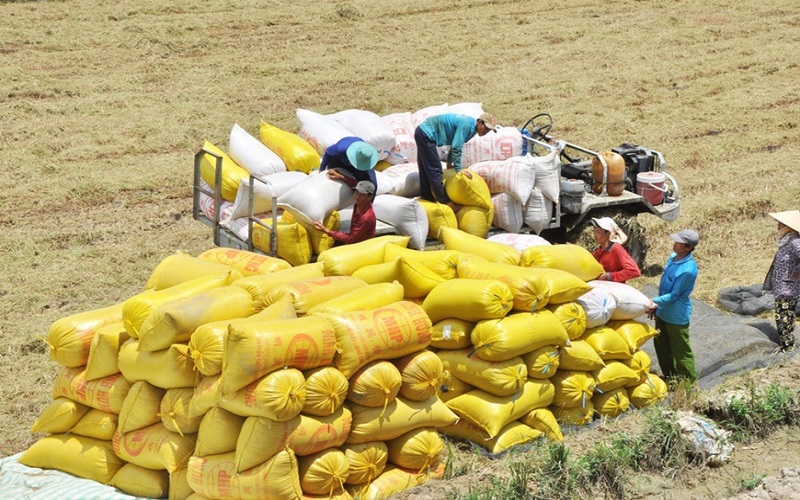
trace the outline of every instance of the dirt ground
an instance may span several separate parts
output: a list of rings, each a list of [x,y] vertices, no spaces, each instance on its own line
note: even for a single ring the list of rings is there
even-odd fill
[[[745,444],[736,443],[729,462],[718,468],[696,468],[685,470],[675,479],[653,474],[630,474],[626,490],[631,499],[665,500],[702,499],[800,499],[800,429],[784,427],[773,433],[765,439]],[[443,499],[454,490],[466,499],[468,493],[490,485],[493,477],[509,477],[507,462],[490,462],[475,472],[446,481],[436,480],[392,496],[391,500]],[[793,387],[800,387],[800,357],[794,355],[790,360],[777,355],[775,361],[769,367],[731,378],[705,395],[711,398],[724,398],[726,394],[743,389],[751,380],[761,387],[777,384]],[[617,432],[636,428],[636,415],[627,415],[623,418],[615,419],[565,435],[565,443],[573,455],[580,454],[580,450],[588,449]],[[752,490],[745,490],[744,482],[754,483],[759,478],[763,478],[760,484]]]

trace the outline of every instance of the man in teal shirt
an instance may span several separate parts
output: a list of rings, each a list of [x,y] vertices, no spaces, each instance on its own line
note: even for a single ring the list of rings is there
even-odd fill
[[[690,299],[698,274],[698,268],[692,253],[699,242],[699,235],[691,229],[686,229],[670,235],[673,240],[673,254],[669,257],[660,280],[658,296],[653,299],[647,314],[651,319],[655,319],[655,327],[660,332],[654,339],[654,345],[659,365],[665,378],[682,378],[694,383],[698,380],[693,353],[690,345],[689,328],[692,306]]]
[[[433,202],[447,204],[456,211],[457,207],[449,198],[444,190],[442,168],[437,148],[443,146],[451,146],[447,160],[447,168],[454,168],[457,172],[461,172],[461,161],[463,145],[476,134],[483,136],[496,128],[496,120],[493,115],[485,113],[476,119],[465,115],[446,113],[427,118],[415,129],[415,140],[417,148],[417,158],[420,181],[420,198]],[[465,172],[469,179],[472,174]]]

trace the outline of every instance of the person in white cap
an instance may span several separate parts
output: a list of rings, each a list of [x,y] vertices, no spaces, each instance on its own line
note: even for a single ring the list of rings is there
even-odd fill
[[[353,189],[359,181],[369,181],[377,188],[377,179],[374,168],[378,161],[379,154],[375,147],[358,137],[350,136],[342,139],[327,148],[321,160],[319,171],[326,171],[329,178],[347,183]]]
[[[655,326],[659,333],[653,340],[658,362],[664,377],[668,379],[685,379],[694,384],[698,379],[693,353],[690,344],[689,329],[692,307],[690,296],[694,288],[698,273],[698,267],[692,253],[700,241],[698,233],[690,229],[685,229],[670,235],[673,241],[673,253],[668,259],[661,278],[657,297],[653,298],[647,315],[655,321]]]
[[[354,197],[355,204],[352,215],[349,233],[328,230],[320,221],[314,221],[314,228],[332,237],[335,241],[346,244],[357,243],[374,237],[376,230],[376,216],[373,209],[372,204],[375,194],[375,185],[369,181],[359,181],[354,188],[355,192]]]
[[[796,309],[800,295],[800,210],[793,210],[768,214],[777,221],[777,250],[764,282],[763,290],[772,292],[775,300],[775,311],[774,316],[778,333],[779,345],[778,349],[782,352],[791,351],[795,349],[795,338],[794,331],[795,327]]]
[[[622,246],[628,239],[612,218],[608,217],[592,218],[591,222],[593,226],[593,236],[598,246],[592,253],[596,260],[602,265],[605,272],[595,279],[624,283],[628,280],[641,276],[641,271],[636,263]]]

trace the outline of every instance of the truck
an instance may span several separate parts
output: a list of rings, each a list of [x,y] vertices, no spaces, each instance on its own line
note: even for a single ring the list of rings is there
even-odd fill
[[[674,222],[680,215],[681,194],[677,181],[668,172],[663,154],[659,151],[631,143],[624,143],[610,150],[624,161],[624,188],[610,195],[608,187],[609,166],[606,159],[609,155],[551,136],[553,120],[549,113],[538,113],[520,127],[524,154],[542,156],[558,151],[560,161],[559,172],[562,188],[559,203],[554,204],[550,220],[538,234],[552,243],[574,243],[589,248],[594,244],[590,233],[591,219],[597,217],[612,217],[629,237],[624,247],[644,271],[646,267],[647,241],[644,229],[637,218],[643,214],[654,216],[668,222]],[[270,230],[278,225],[278,196],[272,196],[270,218],[264,221],[253,213],[253,194],[258,183],[269,185],[270,179],[251,175],[249,179],[250,207],[245,238],[220,222],[220,210],[203,210],[201,200],[213,200],[213,207],[222,206],[222,156],[202,148],[194,156],[193,218],[212,228],[214,245],[245,250],[273,256],[277,255],[277,231]],[[213,189],[201,181],[200,161],[207,154],[216,160],[216,181]],[[260,225],[272,232],[268,247],[254,244],[252,236],[254,225]],[[378,220],[376,235],[397,234],[396,228]],[[434,248],[442,243],[429,237],[425,248]],[[660,182],[641,181],[649,175],[656,175]],[[500,228],[492,227],[486,237],[503,232]],[[528,227],[520,232],[532,232]]]

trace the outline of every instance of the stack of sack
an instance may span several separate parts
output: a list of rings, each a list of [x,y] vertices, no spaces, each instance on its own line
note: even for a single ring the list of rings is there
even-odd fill
[[[353,109],[326,115],[303,109],[296,110],[299,131],[295,134],[261,121],[257,139],[237,124],[232,127],[227,153],[206,140],[200,153],[200,188],[211,194],[219,181],[221,197],[220,207],[216,207],[214,197],[204,193],[200,197],[200,209],[211,219],[218,210],[221,223],[243,241],[249,240],[249,221],[250,175],[257,177],[253,189],[253,215],[267,225],[254,224],[253,238],[256,248],[269,251],[273,214],[277,222],[277,255],[293,265],[302,265],[333,245],[332,238],[313,229],[313,222],[319,220],[330,229],[348,230],[353,204],[352,192],[342,183],[328,179],[318,171],[321,159],[328,147],[347,136],[358,136],[375,147],[381,160],[376,167],[377,187],[374,209],[378,220],[394,228],[397,234],[411,237],[409,247],[423,249],[428,238],[437,238],[441,226],[457,228],[474,235],[485,236],[493,224],[509,232],[517,232],[525,226],[538,233],[548,225],[559,199],[558,151],[541,158],[523,154],[522,132],[513,127],[500,127],[496,133],[474,137],[464,145],[463,166],[478,174],[469,179],[450,170],[445,170],[445,188],[449,197],[464,207],[457,214],[444,205],[417,201],[420,188],[413,131],[425,118],[444,113],[457,113],[477,117],[484,112],[480,102],[430,106],[414,112],[396,113],[381,117],[369,111]],[[273,198],[277,200],[277,213],[271,214]],[[443,160],[448,153],[448,147],[439,149]]]

